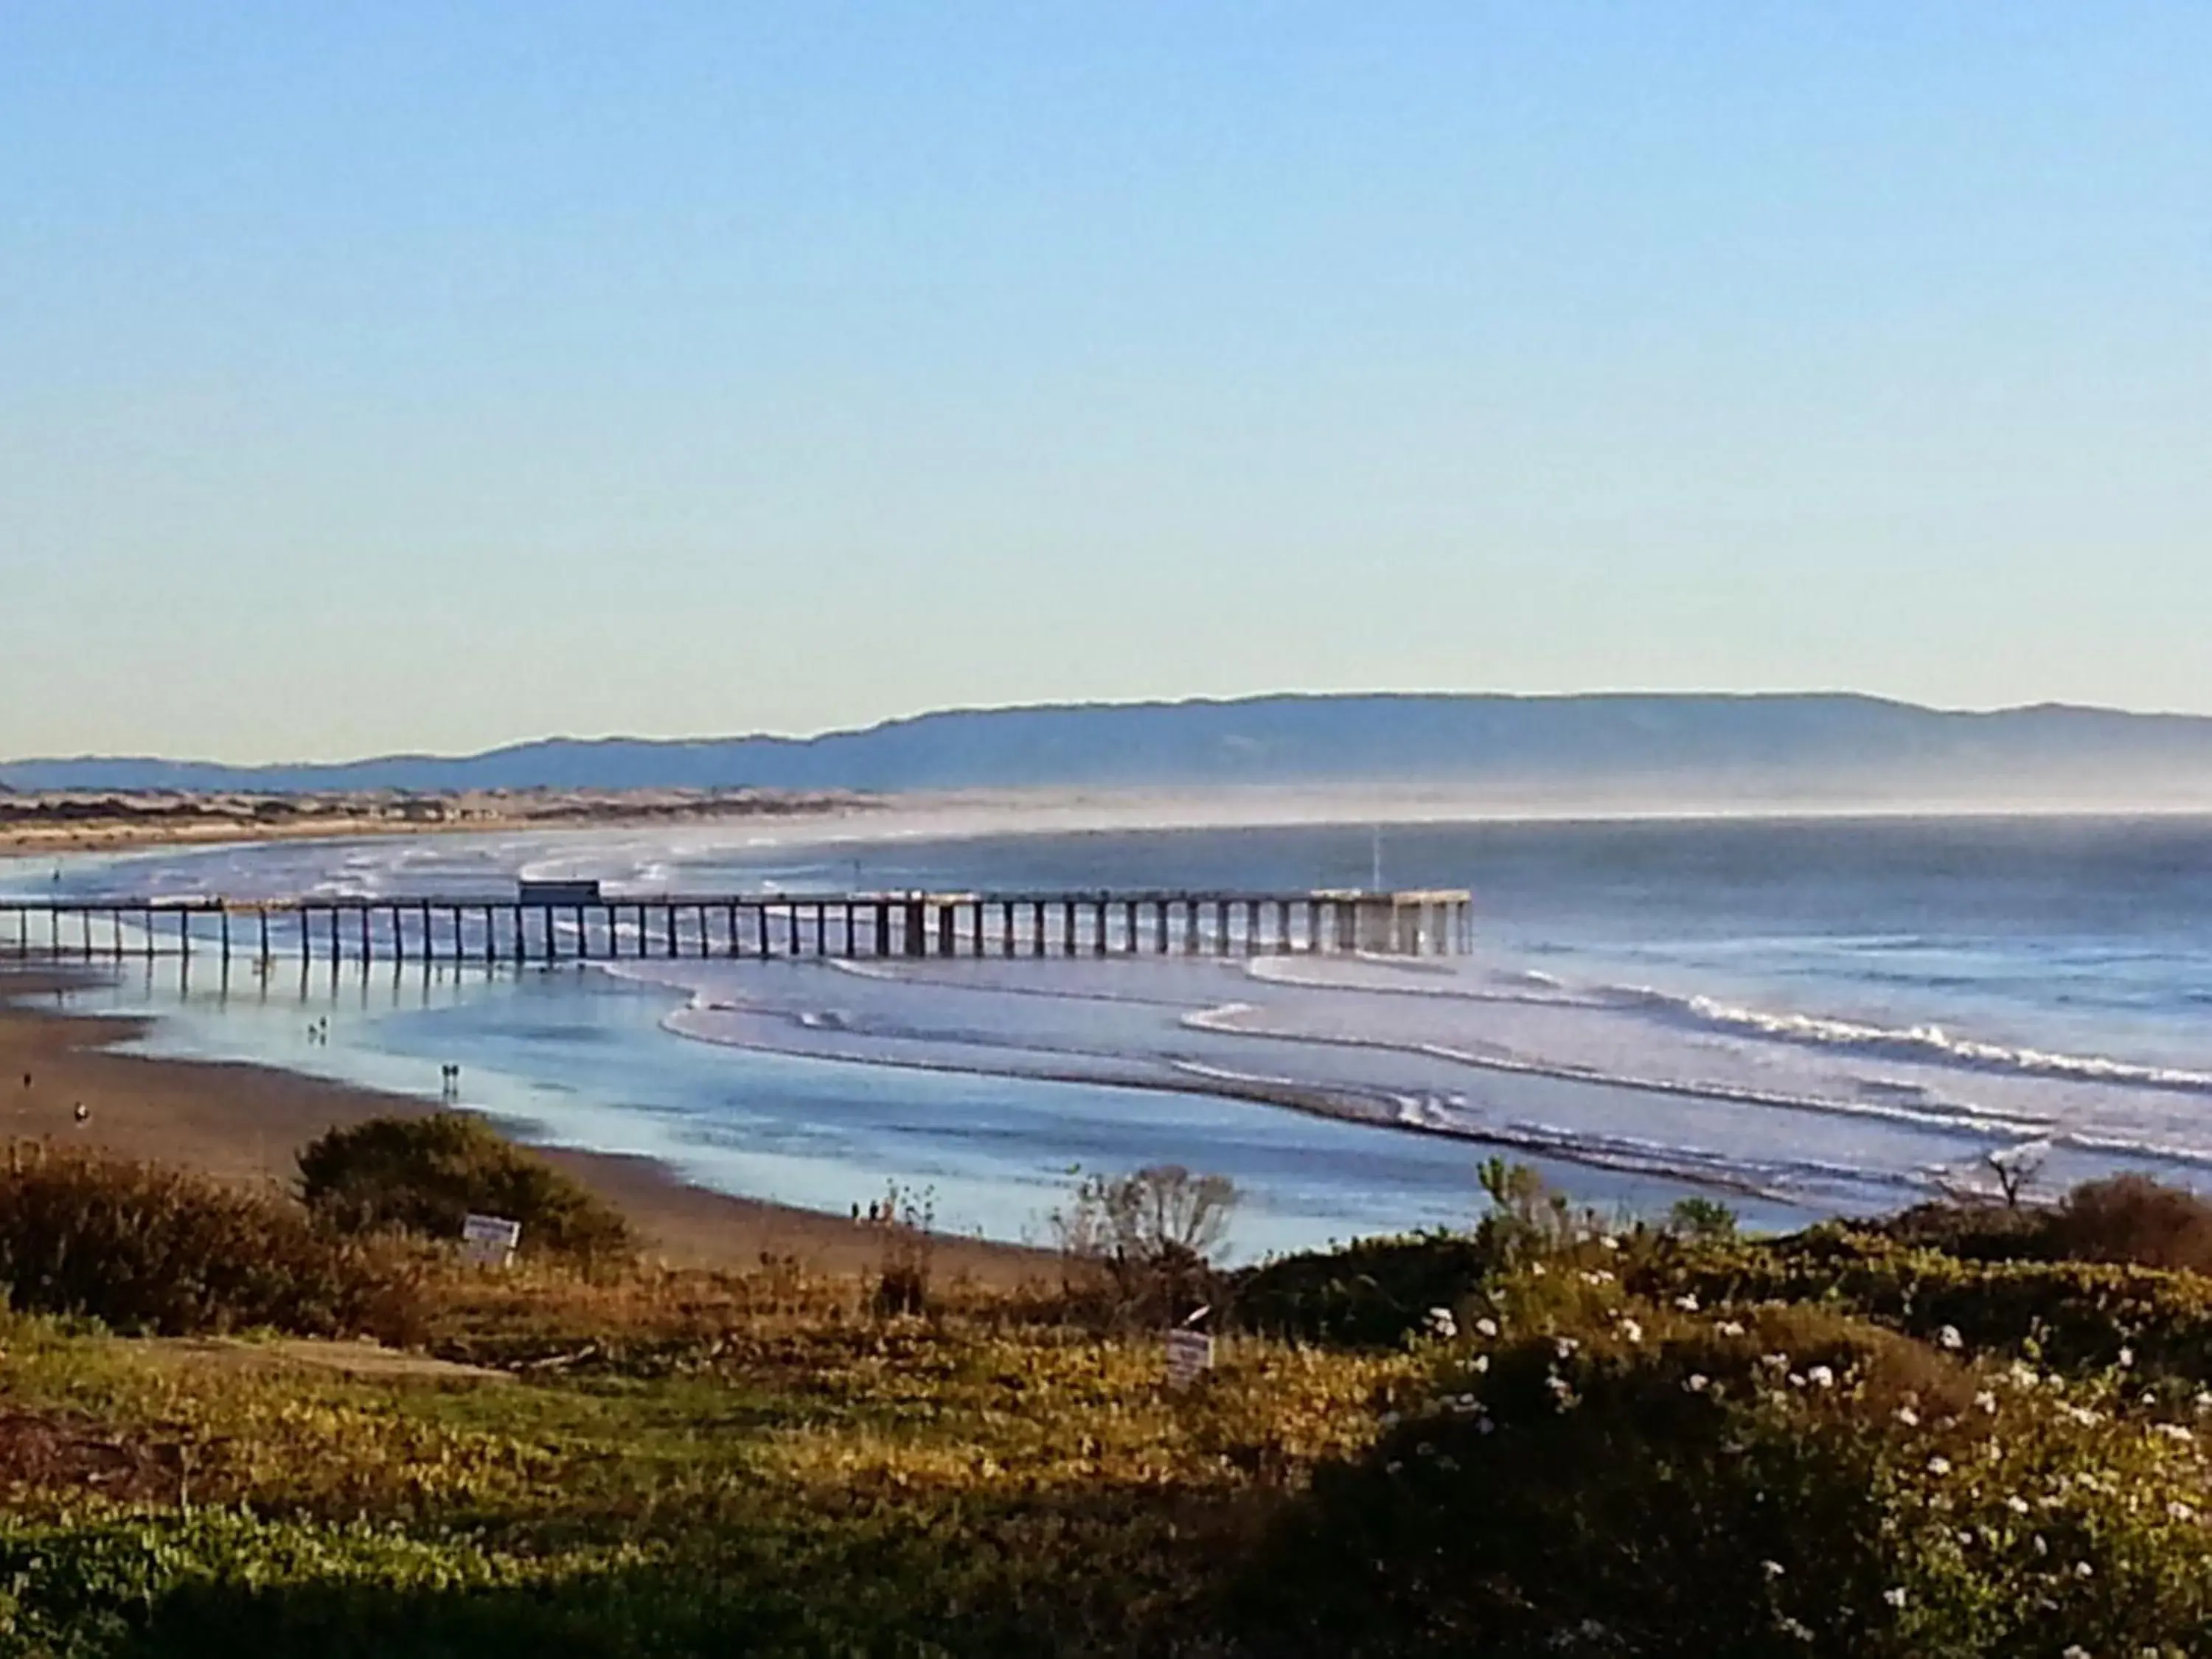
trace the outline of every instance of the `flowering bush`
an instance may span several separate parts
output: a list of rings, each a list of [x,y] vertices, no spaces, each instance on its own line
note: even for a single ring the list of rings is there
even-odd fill
[[[1239,1323],[1254,1331],[1349,1347],[1392,1348],[1425,1327],[1434,1308],[1452,1308],[1474,1291],[1499,1262],[1492,1244],[1474,1236],[1436,1233],[1362,1241],[1339,1250],[1293,1255],[1249,1270],[1233,1281],[1232,1303]]]
[[[1364,1455],[1322,1468],[1248,1583],[1247,1614],[1282,1651],[1374,1653],[1994,1656],[2195,1652],[2212,1632],[2212,1542],[2203,1517],[2210,1480],[2191,1409],[2142,1397],[2128,1371],[2072,1381],[2016,1363],[1977,1360],[1955,1328],[1923,1342],[1817,1305],[1713,1306],[1692,1290],[1638,1297],[1601,1270],[1575,1261],[1533,1263],[1462,1313],[1457,1340],[1437,1344],[1434,1391]]]
[[[1640,1255],[1632,1274],[1638,1289],[1652,1295],[1692,1294],[1711,1300],[1808,1302],[1826,1304],[1923,1338],[1949,1327],[1970,1346],[2029,1358],[2072,1371],[2094,1372],[2119,1366],[2124,1351],[2137,1372],[2196,1385],[2197,1379],[2212,1378],[2212,1279],[2148,1268],[2075,1261],[1978,1261],[1898,1244],[1881,1236],[1827,1225],[1784,1239],[1719,1247],[1668,1247]]]

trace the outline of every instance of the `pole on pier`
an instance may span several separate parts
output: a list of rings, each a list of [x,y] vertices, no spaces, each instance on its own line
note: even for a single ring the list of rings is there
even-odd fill
[[[230,912],[226,905],[220,914],[220,951],[222,961],[227,965],[232,957],[232,947]]]
[[[269,915],[266,906],[262,906],[258,908],[258,961],[265,970],[271,957],[270,932]]]
[[[364,903],[357,908],[362,960],[365,966],[371,960],[370,915],[368,907]]]

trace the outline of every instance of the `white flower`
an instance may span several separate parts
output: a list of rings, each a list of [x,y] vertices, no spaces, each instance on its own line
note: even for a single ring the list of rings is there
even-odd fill
[[[1740,1337],[1745,1334],[1745,1328],[1740,1322],[1731,1319],[1721,1322],[1716,1327],[1717,1331],[1723,1335],[1732,1337]]]
[[[2169,1423],[2160,1423],[2153,1425],[2154,1431],[2164,1437],[2179,1443],[2190,1443],[2194,1441],[2194,1434],[2190,1429],[2179,1425]]]
[[[1694,1312],[1698,1310],[1699,1304],[1698,1297],[1692,1293],[1685,1293],[1674,1298],[1674,1306],[1686,1312]]]
[[[1639,1344],[1643,1337],[1643,1330],[1639,1322],[1631,1317],[1622,1321],[1620,1327],[1622,1336],[1631,1344]]]
[[[2118,1352],[2117,1363],[2120,1369],[2128,1369],[2133,1365],[2134,1357],[2131,1347],[2124,1346]]]
[[[2061,1659],[2092,1659],[2087,1650],[2076,1643],[2063,1650]]]
[[[1486,1374],[1490,1367],[1490,1356],[1486,1354],[1480,1354],[1475,1356],[1471,1363],[1471,1369],[1478,1374]]]
[[[1494,1339],[1498,1336],[1499,1328],[1496,1321],[1490,1317],[1485,1316],[1477,1320],[1475,1328],[1479,1334],[1485,1338]]]
[[[1977,1407],[1990,1414],[1994,1414],[1997,1408],[1996,1396],[1992,1391],[1984,1390],[1976,1395],[1974,1403]]]
[[[1709,1386],[1709,1380],[1704,1374],[1693,1373],[1686,1379],[1685,1386],[1687,1390],[1693,1393],[1704,1393]]]
[[[1579,1345],[1575,1339],[1562,1336],[1555,1339],[1555,1351],[1559,1358],[1564,1360],[1571,1357],[1577,1351]]]
[[[1958,1351],[1964,1345],[1960,1334],[1954,1326],[1946,1324],[1941,1328],[1937,1334],[1938,1345],[1948,1351]]]
[[[1605,1234],[1599,1241],[1602,1248],[1609,1251],[1618,1251],[1621,1247],[1620,1240],[1615,1237]]]
[[[1808,1380],[1815,1386],[1824,1389],[1832,1388],[1834,1382],[1834,1376],[1831,1368],[1825,1364],[1817,1364],[1809,1368],[1806,1374]]]
[[[2016,1515],[2024,1516],[2029,1513],[2031,1506],[2024,1498],[2017,1495],[2008,1496],[2006,1501],[2006,1507]]]
[[[1897,1420],[1907,1426],[1917,1426],[1921,1420],[1917,1412],[1910,1406],[1899,1407],[1895,1414]]]
[[[1771,1559],[1765,1559],[1761,1562],[1762,1571],[1770,1581],[1785,1575],[1785,1570],[1782,1564]]]
[[[1906,1604],[1907,1594],[1904,1587],[1895,1587],[1883,1591],[1883,1600],[1893,1608],[1901,1608]]]
[[[1439,1306],[1430,1309],[1426,1320],[1428,1329],[1437,1336],[1448,1341],[1457,1335],[1456,1322],[1451,1310]]]
[[[2196,1512],[2191,1505],[2179,1499],[2168,1503],[2167,1510],[2170,1518],[2179,1522],[2193,1521],[2196,1517]]]
[[[1930,1474],[1940,1478],[1947,1475],[1951,1472],[1952,1465],[1947,1458],[1939,1455],[1929,1457],[1926,1467]]]
[[[2074,1572],[2075,1577],[2084,1580],[2092,1578],[2094,1575],[2092,1565],[2086,1561],[2079,1561],[2075,1565]]]

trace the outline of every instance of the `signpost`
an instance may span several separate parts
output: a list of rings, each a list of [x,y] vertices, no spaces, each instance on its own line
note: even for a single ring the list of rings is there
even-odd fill
[[[1166,1379],[1169,1389],[1181,1390],[1189,1387],[1213,1365],[1213,1340],[1210,1334],[1188,1329],[1175,1329],[1166,1333]]]
[[[471,1213],[465,1216],[462,1237],[462,1253],[464,1259],[480,1266],[503,1267],[510,1264],[520,1242],[521,1225],[519,1222],[503,1218]]]

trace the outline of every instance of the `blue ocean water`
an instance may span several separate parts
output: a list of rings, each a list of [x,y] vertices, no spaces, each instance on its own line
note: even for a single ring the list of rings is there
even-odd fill
[[[619,890],[1362,886],[1467,886],[1475,893],[1482,950],[1443,981],[1407,981],[1387,965],[1290,961],[1229,969],[1130,964],[1054,981],[1053,999],[1017,994],[1000,969],[873,983],[823,970],[656,963],[644,983],[599,973],[343,972],[181,986],[164,963],[82,1000],[160,1014],[153,1047],[272,1061],[419,1091],[445,1060],[463,1063],[471,1100],[556,1139],[653,1154],[708,1184],[840,1210],[894,1181],[935,1187],[951,1224],[1009,1237],[1036,1233],[1075,1170],[1171,1160],[1231,1174],[1249,1194],[1238,1241],[1248,1253],[1470,1215],[1478,1158],[1509,1149],[1595,1202],[1654,1207],[1687,1190],[1717,1193],[1764,1221],[1881,1206],[1974,1180],[1990,1152],[2033,1158],[2053,1182],[2121,1165],[2212,1180],[2212,821],[2179,818],[1733,819],[1326,825],[897,836],[860,821],[820,840],[795,825],[453,836],[179,849],[0,871],[9,890],[257,894],[495,891],[518,872],[595,874]],[[1345,1121],[1206,1091],[1222,1076],[1313,1085],[1368,1121]],[[332,1042],[307,1042],[307,1020],[329,1016]]]

